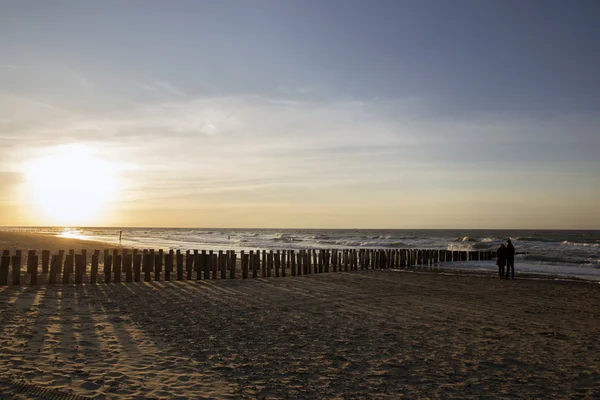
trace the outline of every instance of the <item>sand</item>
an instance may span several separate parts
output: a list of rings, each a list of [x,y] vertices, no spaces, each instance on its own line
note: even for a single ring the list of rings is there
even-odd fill
[[[489,277],[387,271],[383,270],[248,280],[202,281],[0,288],[0,398],[60,398],[61,393],[101,398],[462,398],[470,399],[537,398],[600,398],[600,284],[538,280],[503,281]],[[53,396],[41,397],[41,388],[58,390]]]
[[[60,250],[66,250],[73,249],[78,253],[83,249],[91,250],[98,249],[115,248],[115,246],[108,244],[99,242],[69,238],[63,238],[52,236],[27,232],[9,231],[0,231],[0,250],[10,250],[12,255],[17,250],[22,250],[25,257],[28,250],[37,250],[39,255],[42,250],[49,250],[54,253]]]

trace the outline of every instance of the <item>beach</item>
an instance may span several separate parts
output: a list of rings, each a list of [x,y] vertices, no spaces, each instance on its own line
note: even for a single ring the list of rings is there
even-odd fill
[[[78,254],[83,248],[88,250],[111,248],[117,248],[117,245],[98,241],[77,239],[77,238],[60,237],[53,235],[46,235],[27,232],[11,231],[0,231],[0,249],[5,250],[10,250],[11,254],[14,254],[15,250],[22,250],[24,258],[27,254],[27,250],[36,250],[39,252],[42,250],[49,250],[54,253],[60,250],[66,250],[73,249]]]
[[[42,388],[56,390],[54,397],[66,393],[94,398],[533,398],[599,398],[600,392],[600,286],[596,283],[525,279],[509,281],[486,277],[377,270],[266,279],[166,282],[0,288],[1,355],[0,370],[2,398],[35,398]]]

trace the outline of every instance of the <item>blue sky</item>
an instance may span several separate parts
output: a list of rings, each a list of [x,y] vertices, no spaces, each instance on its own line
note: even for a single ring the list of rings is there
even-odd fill
[[[119,194],[107,202],[104,212],[83,223],[114,225],[332,227],[457,227],[600,228],[600,213],[596,210],[600,195],[600,130],[600,52],[600,5],[592,1],[147,1],[1,1],[0,6],[0,169],[4,190],[0,202],[0,224],[68,223],[41,212],[28,202],[28,163],[47,154],[63,154],[56,146],[81,146],[114,170]]]

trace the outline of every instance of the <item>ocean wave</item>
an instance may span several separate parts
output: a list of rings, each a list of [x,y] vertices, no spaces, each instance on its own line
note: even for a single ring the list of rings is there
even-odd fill
[[[564,241],[560,243],[563,245],[579,247],[593,247],[597,248],[600,247],[600,243],[577,242],[575,242],[565,241],[567,240]]]
[[[459,242],[457,243],[451,243],[447,245],[447,250],[454,251],[474,251],[493,250],[495,246],[490,246],[490,243],[472,242]]]
[[[600,260],[591,258],[585,259],[578,258],[573,256],[571,257],[567,256],[555,255],[547,255],[536,253],[531,253],[527,254],[524,254],[517,257],[520,260],[554,264],[565,264],[588,265],[599,265]]]
[[[477,242],[477,239],[469,237],[470,236],[466,236],[461,238],[457,238],[456,237],[455,242]]]
[[[522,236],[524,237],[519,237],[515,238],[516,241],[520,241],[539,242],[550,243],[554,242],[558,242],[561,241],[554,238],[549,238],[533,236]]]

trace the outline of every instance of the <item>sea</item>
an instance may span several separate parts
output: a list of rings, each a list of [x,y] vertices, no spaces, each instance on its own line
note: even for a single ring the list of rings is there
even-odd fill
[[[96,241],[118,245],[120,231],[122,247],[163,249],[200,250],[296,250],[300,249],[391,248],[443,249],[454,250],[495,250],[510,237],[516,249],[516,269],[534,273],[583,278],[600,281],[600,230],[469,230],[461,229],[427,230],[377,229],[220,229],[204,228],[198,229],[178,228],[33,228],[5,228],[3,229],[38,233],[48,235]],[[493,261],[455,264],[451,267],[479,270],[496,269]]]

